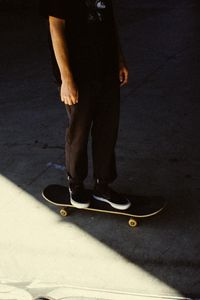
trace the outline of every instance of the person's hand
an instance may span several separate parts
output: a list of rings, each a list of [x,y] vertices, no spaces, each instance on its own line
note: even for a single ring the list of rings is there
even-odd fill
[[[119,75],[120,85],[121,87],[126,85],[128,84],[128,80],[129,72],[127,67],[124,61],[122,61],[124,60],[120,61],[119,70]]]
[[[71,105],[70,106],[75,104],[78,103],[78,90],[76,85],[73,79],[70,78],[70,79],[62,81],[60,93],[61,99],[62,102],[67,105]]]

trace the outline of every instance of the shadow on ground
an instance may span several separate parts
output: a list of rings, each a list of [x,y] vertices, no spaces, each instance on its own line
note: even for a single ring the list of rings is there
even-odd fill
[[[130,82],[128,88],[122,91],[121,123],[117,148],[119,178],[114,185],[118,190],[143,195],[159,195],[165,197],[169,202],[166,212],[152,219],[142,222],[140,227],[133,230],[128,227],[124,218],[95,214],[75,212],[65,222],[72,222],[135,264],[147,271],[184,295],[198,296],[200,292],[199,257],[200,240],[199,233],[199,212],[200,206],[199,195],[200,189],[199,158],[199,116],[200,40],[199,35],[200,29],[199,10],[194,1],[178,1],[176,5],[167,0],[163,6],[160,1],[129,1],[118,2],[119,22],[123,46],[130,70]],[[64,183],[64,153],[63,142],[66,119],[65,112],[58,99],[58,95],[53,83],[47,47],[46,27],[43,21],[28,10],[17,11],[2,11],[0,20],[1,32],[1,66],[0,83],[1,87],[0,120],[1,174],[34,196],[38,201],[42,201],[40,192],[48,183]]]

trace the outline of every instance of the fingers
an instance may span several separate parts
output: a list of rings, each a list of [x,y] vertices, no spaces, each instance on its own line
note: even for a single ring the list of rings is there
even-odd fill
[[[120,85],[121,87],[127,85],[128,83],[128,69],[126,68],[122,68],[120,71]]]
[[[69,106],[73,105],[73,103],[71,99],[71,97],[64,97],[62,101],[62,103],[63,101],[65,105],[71,105]]]
[[[70,106],[78,103],[78,90],[74,96],[73,94],[71,95],[66,96],[68,95],[61,95],[61,101],[66,105],[70,105]]]

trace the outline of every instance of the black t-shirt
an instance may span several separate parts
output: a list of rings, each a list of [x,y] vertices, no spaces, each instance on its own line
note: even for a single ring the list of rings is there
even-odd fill
[[[118,49],[113,12],[112,0],[40,0],[40,14],[46,17],[51,16],[57,17],[66,20],[66,36],[69,53],[70,62],[74,77],[78,79],[99,78],[97,79],[116,73],[118,70]],[[50,42],[54,70],[57,80],[60,81],[60,76],[59,72],[52,49],[52,45]]]

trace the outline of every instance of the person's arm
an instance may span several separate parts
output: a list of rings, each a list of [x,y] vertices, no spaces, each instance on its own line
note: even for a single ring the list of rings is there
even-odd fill
[[[119,74],[120,86],[123,86],[128,84],[128,80],[129,74],[128,68],[124,57],[120,41],[117,23],[115,17],[114,8],[112,3],[113,14],[114,22],[115,31],[115,35],[117,40],[118,51],[119,65]]]
[[[128,68],[126,64],[126,62],[122,51],[121,44],[118,36],[118,47],[119,63],[119,72],[120,86],[123,86],[128,84],[128,80],[129,74]]]
[[[75,83],[73,77],[70,67],[69,54],[68,49],[65,32],[66,28],[66,23],[64,19],[57,18],[50,15],[49,20],[50,32],[54,51],[57,63],[60,71],[62,84],[61,85],[61,101],[65,103],[65,104],[72,105],[77,103],[78,101],[78,91]]]

